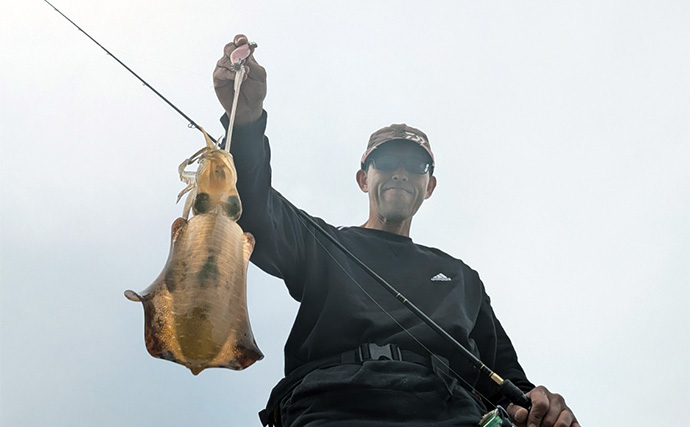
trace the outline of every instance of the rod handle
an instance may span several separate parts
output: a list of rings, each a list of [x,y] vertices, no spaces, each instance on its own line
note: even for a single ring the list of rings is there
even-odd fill
[[[521,406],[529,411],[531,408],[531,400],[516,386],[509,380],[505,379],[500,386],[500,390],[503,395],[507,398],[514,404]]]

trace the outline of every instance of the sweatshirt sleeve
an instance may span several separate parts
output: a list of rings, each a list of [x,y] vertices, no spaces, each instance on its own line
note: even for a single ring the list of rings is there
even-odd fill
[[[237,173],[237,187],[240,197],[243,211],[238,223],[244,231],[252,233],[257,241],[250,260],[265,272],[282,279],[287,283],[299,283],[304,259],[304,228],[296,212],[297,208],[279,194],[271,185],[270,148],[268,138],[264,135],[268,114],[264,111],[261,117],[255,122],[234,127],[231,140],[230,151],[233,157]],[[227,115],[220,119],[227,128]],[[300,296],[292,294],[298,301]]]
[[[478,321],[470,335],[476,342],[480,351],[482,361],[502,378],[510,380],[525,393],[535,387],[528,379],[518,360],[517,354],[510,339],[495,314],[491,305],[490,298],[484,290]],[[500,404],[505,407],[509,402],[500,393],[497,386],[489,378],[480,378],[477,385],[494,404]]]

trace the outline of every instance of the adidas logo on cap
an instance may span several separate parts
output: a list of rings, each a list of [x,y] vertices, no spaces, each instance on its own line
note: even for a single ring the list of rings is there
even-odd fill
[[[434,276],[429,280],[434,281],[449,281],[453,280],[442,273],[438,273],[438,274]]]

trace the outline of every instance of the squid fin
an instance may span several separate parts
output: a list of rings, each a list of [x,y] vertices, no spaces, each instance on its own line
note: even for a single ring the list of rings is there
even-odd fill
[[[131,290],[126,290],[124,293],[125,297],[130,300],[133,301],[137,302],[141,302],[142,300],[141,296],[135,292]]]

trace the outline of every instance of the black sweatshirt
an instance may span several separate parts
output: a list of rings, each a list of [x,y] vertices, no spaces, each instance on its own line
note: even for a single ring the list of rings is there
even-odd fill
[[[256,245],[250,260],[265,272],[284,280],[292,297],[301,303],[285,348],[285,374],[292,383],[300,379],[289,376],[300,365],[352,350],[362,343],[393,344],[419,354],[428,354],[400,325],[433,352],[449,359],[453,369],[494,401],[500,400],[490,382],[480,378],[465,358],[345,256],[296,214],[296,208],[271,187],[270,149],[268,139],[264,134],[267,116],[266,111],[256,123],[235,127],[232,138],[231,149],[238,175],[237,187],[244,211],[238,224],[256,237]],[[512,381],[525,392],[533,388],[519,364],[513,346],[491,308],[490,300],[477,273],[461,261],[437,249],[415,244],[410,238],[382,231],[355,227],[334,227],[315,217],[318,223],[499,375]]]

